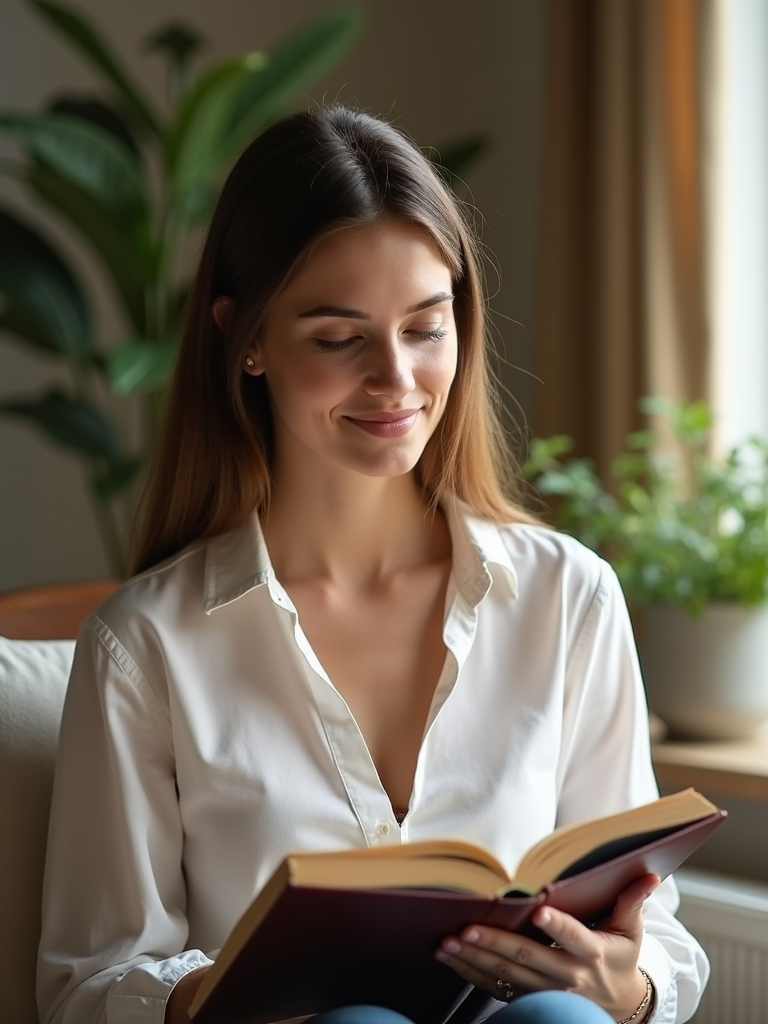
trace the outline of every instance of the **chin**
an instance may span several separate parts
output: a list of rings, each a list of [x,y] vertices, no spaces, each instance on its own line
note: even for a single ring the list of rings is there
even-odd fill
[[[353,464],[346,463],[358,473],[364,476],[381,478],[405,476],[413,471],[417,465],[423,452],[423,447],[415,452],[383,453],[377,458],[370,457],[353,460]]]

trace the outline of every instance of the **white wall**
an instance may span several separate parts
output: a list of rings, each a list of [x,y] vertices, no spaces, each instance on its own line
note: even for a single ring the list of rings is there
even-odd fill
[[[314,90],[313,98],[337,99],[391,117],[423,144],[438,144],[463,134],[481,131],[492,137],[493,150],[469,176],[475,200],[485,219],[484,241],[496,255],[503,279],[492,301],[507,359],[523,369],[505,368],[504,383],[527,408],[530,403],[531,344],[535,297],[534,276],[540,106],[541,45],[545,4],[532,0],[362,0],[369,17],[365,36],[339,70]],[[0,590],[43,581],[103,575],[109,573],[75,458],[56,450],[29,427],[0,418]],[[169,19],[182,20],[200,29],[212,42],[206,58],[266,47],[311,15],[331,6],[326,0],[267,0],[261,3],[226,0],[75,0],[79,9],[91,15],[155,98],[164,94],[160,59],[141,53],[144,36]],[[21,0],[0,0],[0,109],[35,109],[59,89],[85,89],[94,79],[67,47]],[[52,361],[32,355],[8,338],[0,338],[0,396],[41,389],[56,376]],[[107,338],[116,337],[120,329],[105,297],[99,306],[100,328]],[[21,203],[21,197],[6,181],[0,180],[0,200]],[[95,281],[82,252],[76,251],[79,266]],[[0,151],[0,159],[12,153],[6,144]],[[64,236],[46,222],[58,239]]]
[[[768,33],[768,6],[764,0],[718,0],[713,42],[719,101],[710,122],[714,137],[710,147],[713,226],[709,249],[711,282],[710,295],[713,329],[713,387],[718,445],[725,449],[753,435],[768,437],[768,257]]]

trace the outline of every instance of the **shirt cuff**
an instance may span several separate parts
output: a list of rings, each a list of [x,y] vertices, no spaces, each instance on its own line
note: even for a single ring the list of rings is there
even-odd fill
[[[638,964],[649,976],[653,984],[655,992],[654,1009],[646,1024],[674,1024],[677,1012],[677,991],[670,959],[664,947],[656,937],[646,932],[643,937]]]
[[[106,1019],[109,1024],[163,1024],[167,1002],[173,988],[180,979],[195,969],[209,965],[214,962],[199,950],[191,950],[164,960],[147,962],[133,967],[110,989],[106,1004]]]

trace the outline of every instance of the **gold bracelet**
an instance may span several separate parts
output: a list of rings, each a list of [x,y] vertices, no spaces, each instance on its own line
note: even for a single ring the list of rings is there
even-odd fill
[[[642,967],[637,967],[644,978],[646,985],[646,990],[643,999],[635,1011],[628,1017],[616,1023],[619,1024],[629,1024],[637,1018],[648,1007],[654,992],[653,984],[649,975]]]

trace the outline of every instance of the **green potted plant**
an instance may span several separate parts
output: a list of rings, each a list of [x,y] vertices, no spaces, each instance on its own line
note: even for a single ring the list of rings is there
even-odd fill
[[[168,115],[155,108],[92,21],[72,7],[49,0],[29,0],[32,7],[99,75],[105,88],[97,95],[60,95],[44,112],[0,111],[0,131],[18,145],[21,159],[0,163],[0,173],[18,180],[35,205],[41,205],[88,248],[99,278],[111,291],[124,330],[112,338],[97,334],[94,297],[68,255],[13,208],[0,206],[0,332],[10,340],[44,353],[65,369],[64,383],[41,394],[14,396],[0,403],[0,414],[23,419],[80,458],[102,536],[115,576],[124,575],[124,527],[130,520],[134,485],[152,447],[176,347],[188,281],[188,255],[199,247],[199,236],[210,217],[220,181],[237,154],[254,135],[287,109],[347,52],[365,21],[361,7],[346,5],[330,8],[297,29],[268,52],[257,51],[221,60],[193,74],[193,62],[206,40],[183,24],[167,24],[147,39],[147,51],[160,55],[167,65],[170,97]],[[429,154],[450,184],[487,148],[487,139],[476,136],[458,139]]]
[[[569,457],[573,445],[567,436],[533,440],[525,469],[529,480],[542,498],[553,499],[554,523],[603,555],[614,566],[632,608],[642,610],[641,656],[650,705],[675,734],[701,738],[726,738],[747,735],[768,718],[768,444],[754,437],[717,458],[710,455],[712,416],[705,401],[679,405],[655,396],[642,401],[641,410],[667,425],[664,444],[658,431],[642,431],[628,436],[625,450],[613,464],[610,483],[600,480],[590,460]]]
[[[329,9],[282,40],[270,53],[253,52],[220,61],[193,75],[192,61],[205,41],[184,25],[165,25],[147,41],[149,50],[160,54],[168,66],[170,114],[156,109],[93,22],[73,8],[46,0],[32,0],[31,5],[100,76],[105,90],[96,96],[60,95],[44,112],[0,111],[0,131],[17,144],[21,159],[1,163],[0,172],[17,180],[31,198],[86,244],[98,273],[114,297],[124,332],[116,337],[97,336],[92,295],[68,256],[12,207],[0,208],[0,330],[11,340],[42,351],[64,367],[66,383],[43,394],[14,396],[0,404],[0,413],[24,418],[81,459],[103,538],[116,576],[123,574],[123,526],[130,517],[131,488],[151,446],[174,353],[187,286],[185,254],[197,250],[200,231],[209,218],[221,177],[243,146],[341,58],[356,37],[364,19],[360,9],[346,6]]]

